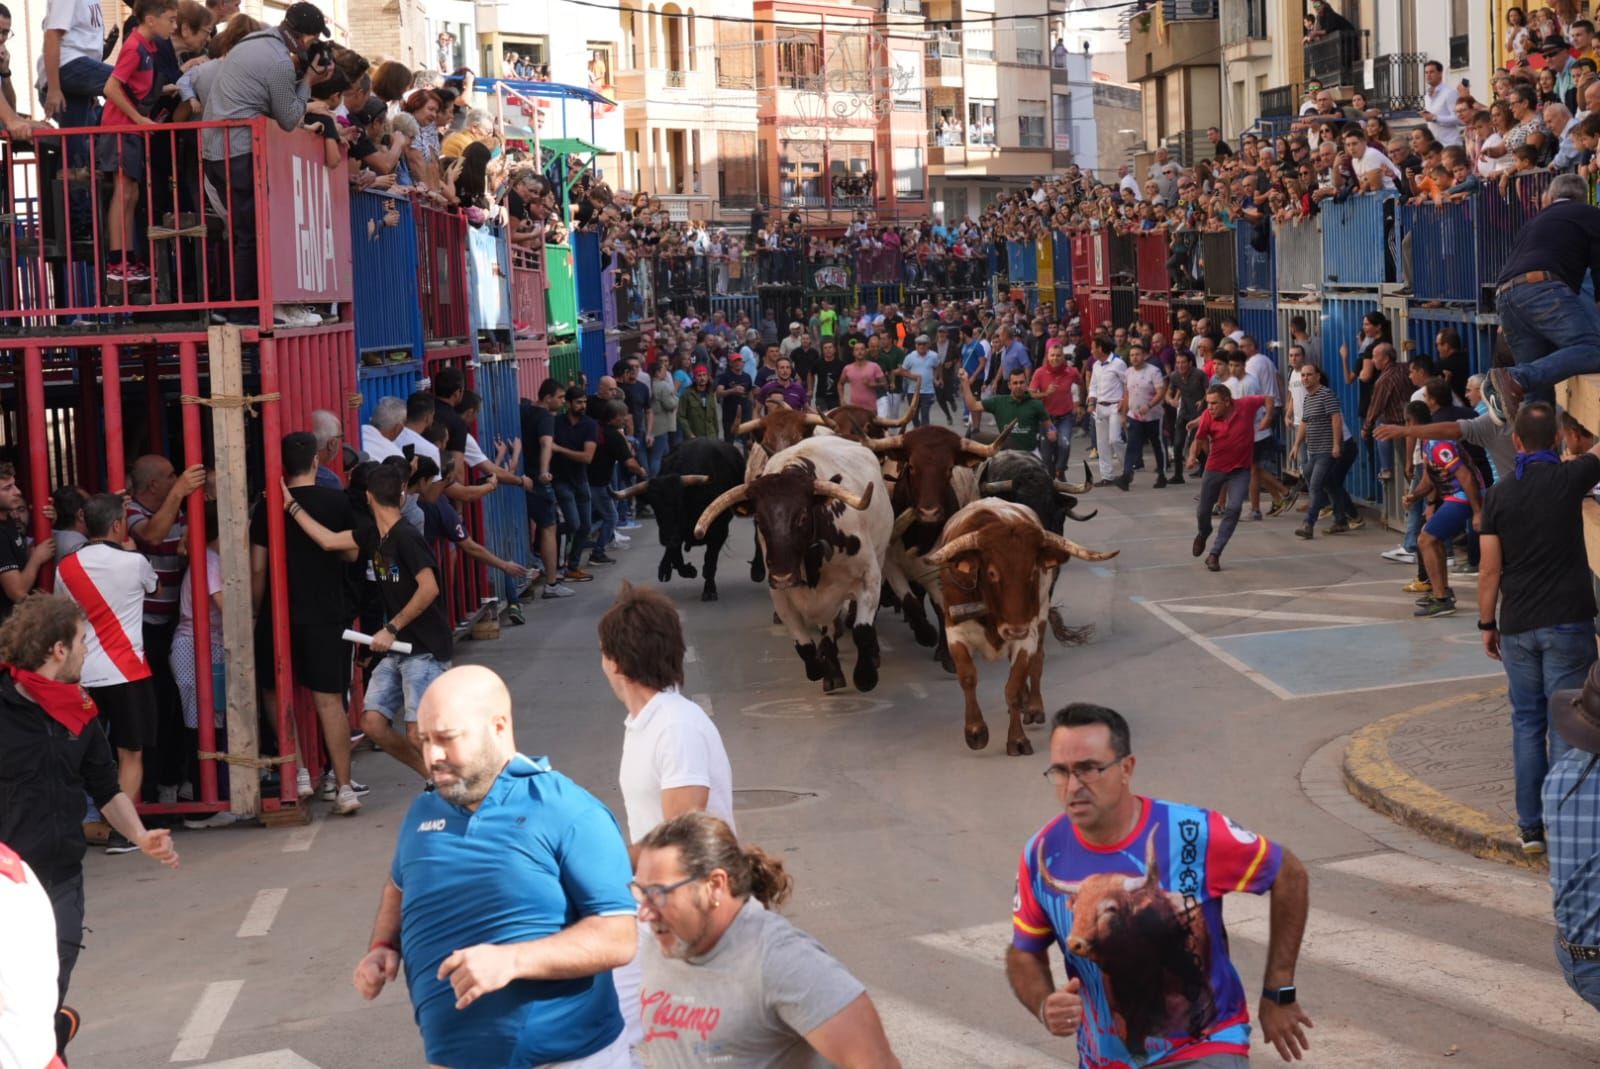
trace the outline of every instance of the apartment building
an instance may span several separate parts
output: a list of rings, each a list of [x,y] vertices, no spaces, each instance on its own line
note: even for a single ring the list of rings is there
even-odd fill
[[[1216,0],[1162,0],[1129,19],[1126,60],[1129,77],[1141,90],[1142,137],[1147,153],[1163,145],[1185,164],[1210,155],[1206,140],[1208,127],[1222,127],[1221,60],[1222,53]]]

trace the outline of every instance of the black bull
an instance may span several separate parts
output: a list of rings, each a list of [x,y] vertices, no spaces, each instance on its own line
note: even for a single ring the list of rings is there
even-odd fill
[[[675,447],[663,460],[658,474],[627,489],[616,496],[637,497],[648,503],[655,514],[658,532],[664,550],[658,569],[658,581],[667,582],[674,570],[685,579],[696,578],[696,569],[684,559],[684,549],[705,545],[703,601],[717,601],[716,573],[719,554],[727,538],[732,518],[731,511],[717,518],[708,529],[703,540],[694,537],[694,525],[707,506],[721,494],[743,483],[745,459],[735,446],[717,439],[692,438]]]

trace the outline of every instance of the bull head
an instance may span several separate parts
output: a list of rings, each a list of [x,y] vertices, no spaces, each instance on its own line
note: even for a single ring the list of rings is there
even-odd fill
[[[1156,841],[1159,823],[1151,824],[1146,843],[1146,869],[1143,875],[1123,877],[1123,889],[1129,892],[1139,891],[1148,886],[1160,888],[1160,876],[1159,861],[1156,851]],[[1076,896],[1082,888],[1084,881],[1064,881],[1055,877],[1047,866],[1044,852],[1045,836],[1039,835],[1036,846],[1036,869],[1048,888],[1058,894],[1069,897]]]
[[[619,500],[629,499],[645,492],[650,487],[651,479],[645,479],[622,490],[611,490],[612,496]],[[703,474],[686,474],[679,477],[682,485],[687,486],[701,485],[710,481],[710,476]]]
[[[725,511],[745,503],[753,487],[769,476],[762,476],[756,480],[728,490],[712,501],[701,515],[695,526],[695,538],[703,539],[711,524]],[[873,495],[873,484],[869,483],[860,495],[854,494],[838,483],[817,479],[813,485],[813,493],[817,496],[841,501],[854,510],[865,510],[869,505]]]
[[[981,548],[982,531],[976,531],[958,536],[926,556],[925,560],[931,565],[940,567],[965,553],[976,552]],[[1062,536],[1046,531],[1043,535],[1044,544],[1065,556],[1087,561],[1104,561],[1117,556],[1121,550],[1103,552],[1090,550]]]

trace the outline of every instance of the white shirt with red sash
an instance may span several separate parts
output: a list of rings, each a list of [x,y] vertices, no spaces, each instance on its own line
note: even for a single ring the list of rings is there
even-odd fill
[[[56,573],[62,590],[82,608],[88,620],[87,650],[80,682],[86,687],[108,687],[149,678],[151,674],[144,652],[143,625],[146,598],[157,590],[158,578],[153,565],[143,554],[104,542],[92,542],[62,560]]]

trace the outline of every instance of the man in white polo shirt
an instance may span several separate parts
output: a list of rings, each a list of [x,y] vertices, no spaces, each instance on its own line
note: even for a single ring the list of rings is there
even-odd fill
[[[380,399],[374,409],[369,423],[362,427],[361,449],[368,460],[381,461],[392,456],[403,456],[403,452],[396,440],[405,428],[407,409],[406,401],[397,397],[387,396]]]
[[[616,600],[598,624],[602,669],[615,695],[628,710],[619,774],[632,859],[637,863],[639,844],[658,824],[681,814],[701,809],[734,827],[731,767],[716,726],[699,706],[681,695],[685,646],[680,618],[674,605],[661,593],[624,582]],[[630,1044],[637,1051],[643,1041],[639,996],[640,972],[638,959],[613,974]]]
[[[103,493],[91,496],[83,508],[87,544],[62,560],[57,569],[63,592],[78,604],[87,619],[87,650],[80,679],[109,725],[109,738],[117,753],[119,786],[130,799],[140,799],[146,750],[154,750],[157,739],[157,706],[151,670],[145,655],[143,624],[146,597],[158,589],[158,575],[144,554],[123,547],[128,541],[125,500],[119,495]]]

